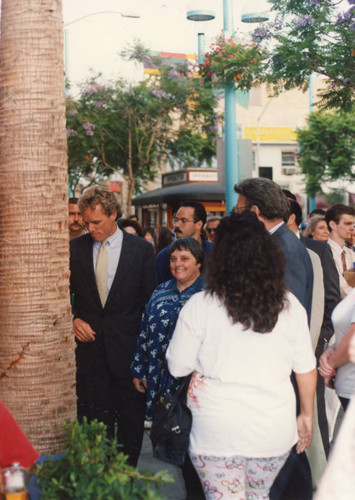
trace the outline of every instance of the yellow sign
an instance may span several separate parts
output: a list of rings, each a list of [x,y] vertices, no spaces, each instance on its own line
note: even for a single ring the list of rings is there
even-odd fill
[[[264,126],[259,127],[253,126],[243,126],[243,138],[252,140],[254,143],[261,142],[297,142],[297,136],[294,131],[293,127],[271,126],[270,127]]]

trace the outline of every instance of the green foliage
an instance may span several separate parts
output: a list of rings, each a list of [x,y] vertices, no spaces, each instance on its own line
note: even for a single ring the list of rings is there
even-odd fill
[[[167,146],[167,158],[172,167],[176,163],[181,168],[195,168],[199,166],[205,161],[210,165],[212,157],[215,155],[215,144],[213,141],[209,141],[207,135],[195,134],[189,129],[180,129],[174,141],[169,142]]]
[[[239,40],[232,38],[227,39],[220,35],[215,42],[211,46],[211,50],[205,55],[205,59],[200,68],[200,74],[206,86],[223,87],[234,82],[237,89],[246,91],[257,84],[261,73],[263,59],[266,57],[266,51],[258,44],[254,42],[243,43]]]
[[[355,85],[355,73],[354,69],[355,61],[355,6],[353,0],[268,0],[272,5],[272,9],[278,13],[275,22],[262,25],[255,30],[253,37],[255,41],[263,41],[269,49],[270,59],[263,79],[273,85],[276,92],[282,89],[298,88],[305,90],[308,86],[309,75],[313,72],[325,76],[327,86],[319,94],[319,105],[323,108],[334,108],[350,111],[354,103]]]
[[[139,83],[131,85],[121,80],[108,85],[101,85],[97,74],[82,86],[78,99],[67,99],[67,129],[70,185],[74,188],[81,174],[91,181],[118,172],[127,180],[129,191],[129,203],[135,192],[139,192],[148,180],[152,180],[156,177],[161,159],[168,155],[171,161],[177,154],[178,161],[186,166],[197,162],[210,161],[215,154],[216,123],[218,119],[215,112],[216,98],[212,90],[204,88],[198,79],[193,77],[196,70],[185,63],[176,68],[158,57],[150,57],[142,45],[137,44],[134,48],[126,52],[126,56],[137,61],[149,60],[158,69],[158,75],[152,75]],[[185,145],[182,156],[174,143],[181,144],[182,131],[192,137],[191,146]]]
[[[344,190],[340,190],[336,189],[331,192],[326,194],[325,197],[326,201],[328,205],[332,205],[336,203],[344,203],[344,200],[348,199],[347,198],[347,194]]]
[[[161,500],[157,490],[159,485],[172,482],[171,476],[165,471],[159,472],[153,476],[147,474],[141,474],[134,468],[126,464],[128,458],[122,453],[118,452],[115,440],[111,441],[106,438],[106,430],[105,425],[96,421],[89,423],[85,420],[81,426],[77,421],[72,424],[66,424],[64,430],[67,442],[63,456],[58,460],[49,460],[35,467],[43,500],[67,500],[71,499],[80,500]]]
[[[310,114],[308,123],[309,125],[308,129],[298,129],[297,132],[300,151],[298,160],[302,171],[306,178],[306,191],[309,196],[313,196],[322,191],[322,184],[332,181],[343,180],[351,182],[355,180],[355,173],[353,168],[355,164],[355,117],[353,113],[337,113],[315,112]]]

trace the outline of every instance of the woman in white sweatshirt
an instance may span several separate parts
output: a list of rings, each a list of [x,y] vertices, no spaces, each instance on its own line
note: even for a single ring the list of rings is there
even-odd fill
[[[283,279],[284,259],[282,252],[253,213],[248,210],[242,214],[224,218],[217,231],[214,246],[207,273],[207,291],[195,294],[183,308],[167,352],[169,370],[176,378],[193,372],[188,394],[188,405],[194,415],[190,439],[189,453],[202,482],[207,499],[268,498],[270,487],[287,458],[292,447],[296,444],[298,453],[304,451],[311,444],[312,432],[313,403],[316,381],[315,358],[312,350],[305,309],[287,289]],[[296,420],[296,398],[289,376],[293,370],[296,374],[301,411]]]

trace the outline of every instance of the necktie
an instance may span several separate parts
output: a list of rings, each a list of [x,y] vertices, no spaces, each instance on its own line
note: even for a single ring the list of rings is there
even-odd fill
[[[102,306],[104,307],[107,299],[108,291],[108,252],[106,246],[108,240],[104,240],[102,243],[97,256],[96,269],[95,273],[97,286]]]
[[[344,273],[347,269],[346,262],[345,254],[345,250],[343,250],[341,254],[342,265],[343,267],[343,271]]]

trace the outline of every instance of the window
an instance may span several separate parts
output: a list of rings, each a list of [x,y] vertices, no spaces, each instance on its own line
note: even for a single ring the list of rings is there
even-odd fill
[[[296,173],[296,156],[294,151],[282,151],[281,154],[282,155],[281,162],[282,169],[281,170],[283,175],[292,175]]]
[[[271,180],[273,180],[273,167],[259,167],[259,177],[267,178]]]
[[[296,165],[296,161],[295,154],[293,151],[282,151],[282,166],[294,166]]]

